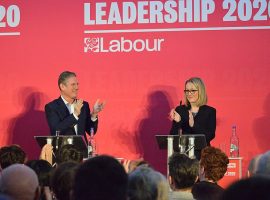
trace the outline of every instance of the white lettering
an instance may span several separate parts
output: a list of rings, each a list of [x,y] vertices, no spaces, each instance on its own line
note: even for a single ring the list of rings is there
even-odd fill
[[[121,37],[120,39],[116,39],[105,42],[103,37],[99,38],[84,38],[84,42],[85,46],[84,47],[84,51],[85,53],[89,52],[104,53],[127,52],[135,51],[136,52],[141,52],[146,51],[150,52],[161,51],[161,44],[166,40],[162,39],[140,39],[132,40]]]
[[[148,6],[148,2],[143,1],[139,1],[138,4],[138,23],[149,23],[149,19],[146,19],[145,16],[146,15],[148,14],[148,10],[144,8],[146,7],[144,6]]]
[[[192,1],[188,1],[180,0],[179,3],[179,22],[192,22]],[[186,16],[187,19],[185,19],[185,14]]]
[[[106,20],[101,19],[105,16],[106,16],[106,12],[102,10],[105,8],[106,8],[106,4],[105,2],[103,3],[96,3],[96,23],[99,24],[107,24],[107,20]]]
[[[122,23],[119,11],[118,4],[116,2],[112,2],[109,15],[108,24],[113,24],[115,22],[117,24],[122,24]]]
[[[121,48],[120,50],[120,42],[117,40],[114,40],[110,41],[110,47],[109,48],[110,52],[120,52]]]
[[[99,42],[100,40],[99,48],[100,46],[100,52],[109,52],[109,50],[108,49],[104,49],[104,47],[103,38],[100,38]]]
[[[91,12],[90,14],[91,7],[90,3],[84,3],[84,25],[91,25],[95,24],[95,20],[91,20]]]
[[[164,39],[158,39],[158,47],[157,51],[161,51],[161,43],[165,41]]]
[[[126,24],[131,24],[135,23],[140,24],[152,24],[156,23],[160,24],[165,23],[170,23],[203,22],[207,22],[210,14],[214,13],[215,9],[215,0],[177,0],[179,1],[172,0],[160,1],[155,0],[151,1],[120,2],[117,1],[109,2],[84,3],[84,24],[87,25]],[[250,13],[252,13],[252,3],[248,0],[240,0],[239,6],[239,11],[241,19],[246,20],[250,19]],[[246,9],[249,13],[247,14],[245,13]],[[223,10],[224,8],[224,2],[223,4]]]
[[[163,8],[163,3],[159,1],[151,1],[150,4],[151,15],[150,16],[150,23],[163,23],[163,16],[162,12]]]
[[[145,48],[145,42],[143,40],[137,39],[139,40],[135,40],[133,46],[134,50],[138,52],[140,52],[144,50]],[[138,47],[141,46],[141,48]],[[147,39],[146,41],[148,41]]]
[[[165,14],[164,18],[165,22],[170,23],[175,23],[177,20],[177,11],[172,8],[176,8],[177,7],[177,3],[174,1],[167,1],[165,4],[164,8],[165,10],[168,14]]]
[[[136,20],[136,5],[132,2],[124,2],[123,5],[123,23],[126,24],[130,24],[135,22]]]
[[[212,0],[206,0],[202,1],[202,22],[207,22],[208,20],[208,15],[213,13],[215,9],[215,2]]]
[[[252,5],[250,1],[248,0],[240,0],[238,4],[238,10],[239,18],[243,21],[249,21],[251,19],[252,15]]]
[[[194,22],[200,22],[200,0],[195,0],[194,3]]]
[[[124,37],[121,37],[121,51],[124,52],[130,52],[132,49],[132,41],[130,40],[125,40]],[[127,47],[127,48],[124,47],[128,46]]]

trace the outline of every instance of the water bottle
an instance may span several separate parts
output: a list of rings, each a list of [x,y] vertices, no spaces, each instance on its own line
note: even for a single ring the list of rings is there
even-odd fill
[[[236,158],[234,157],[239,157],[239,140],[236,134],[236,127],[234,124],[232,127],[232,133],[230,141],[230,157]]]
[[[90,131],[90,137],[88,143],[88,157],[92,157],[96,156],[96,144],[94,136],[94,128],[91,128]]]

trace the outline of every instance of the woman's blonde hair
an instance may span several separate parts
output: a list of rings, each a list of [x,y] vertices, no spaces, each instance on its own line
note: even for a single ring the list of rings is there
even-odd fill
[[[185,82],[185,88],[187,84],[187,83],[191,83],[195,86],[198,91],[198,99],[196,103],[197,106],[201,106],[207,104],[207,95],[204,83],[203,82],[200,78],[196,77],[193,77],[189,79]],[[186,94],[184,94],[185,98],[185,104],[186,106],[190,106],[190,104],[186,96]]]

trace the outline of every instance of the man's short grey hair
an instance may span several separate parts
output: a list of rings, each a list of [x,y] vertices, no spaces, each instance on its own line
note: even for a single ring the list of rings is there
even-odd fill
[[[27,166],[22,164],[14,164],[4,169],[0,177],[0,192],[9,196],[13,199],[18,200],[32,200],[36,197],[39,184],[37,175],[36,174],[34,170]]]
[[[142,200],[140,199],[149,200],[153,200],[151,199],[160,200],[168,200],[169,186],[169,185],[166,178],[160,173],[156,171],[151,168],[142,166],[137,168],[132,172],[129,175],[128,194],[129,200]]]
[[[266,175],[270,176],[270,151],[265,152],[267,153],[261,154],[260,154],[254,157],[250,162],[248,168],[248,170],[251,176],[254,175]]]
[[[62,72],[59,76],[58,81],[58,86],[60,90],[60,84],[65,84],[66,80],[71,77],[76,77],[76,74],[73,72],[67,71]]]
[[[270,151],[267,151],[267,152],[260,156],[260,157],[257,170],[256,173],[257,174],[266,175],[270,175]]]

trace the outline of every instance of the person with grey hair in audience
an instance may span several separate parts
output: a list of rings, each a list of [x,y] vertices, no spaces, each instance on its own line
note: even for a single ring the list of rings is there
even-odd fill
[[[194,200],[193,196],[191,192],[192,187],[195,183],[198,178],[199,163],[198,160],[189,158],[186,154],[174,153],[169,159],[169,180],[170,186],[172,190],[170,193],[169,198],[171,200],[179,200],[177,199],[186,200]]]
[[[151,168],[142,166],[137,168],[132,172],[129,174],[128,191],[128,199],[131,200],[168,200],[169,185],[165,177],[160,173],[156,171]]]
[[[40,195],[38,178],[34,170],[33,170],[27,166],[22,164],[14,164],[4,169],[0,177],[0,191],[1,193],[9,196],[14,200],[38,200]]]
[[[26,162],[26,165],[35,171],[38,177],[40,190],[40,199],[38,200],[47,200],[51,199],[50,182],[50,178],[52,169],[53,169],[51,165],[48,161],[44,160],[30,160]]]
[[[256,175],[269,175],[270,177],[270,151],[268,151],[263,154],[260,154],[254,157],[250,162],[248,167],[248,171],[247,173],[248,177]]]

